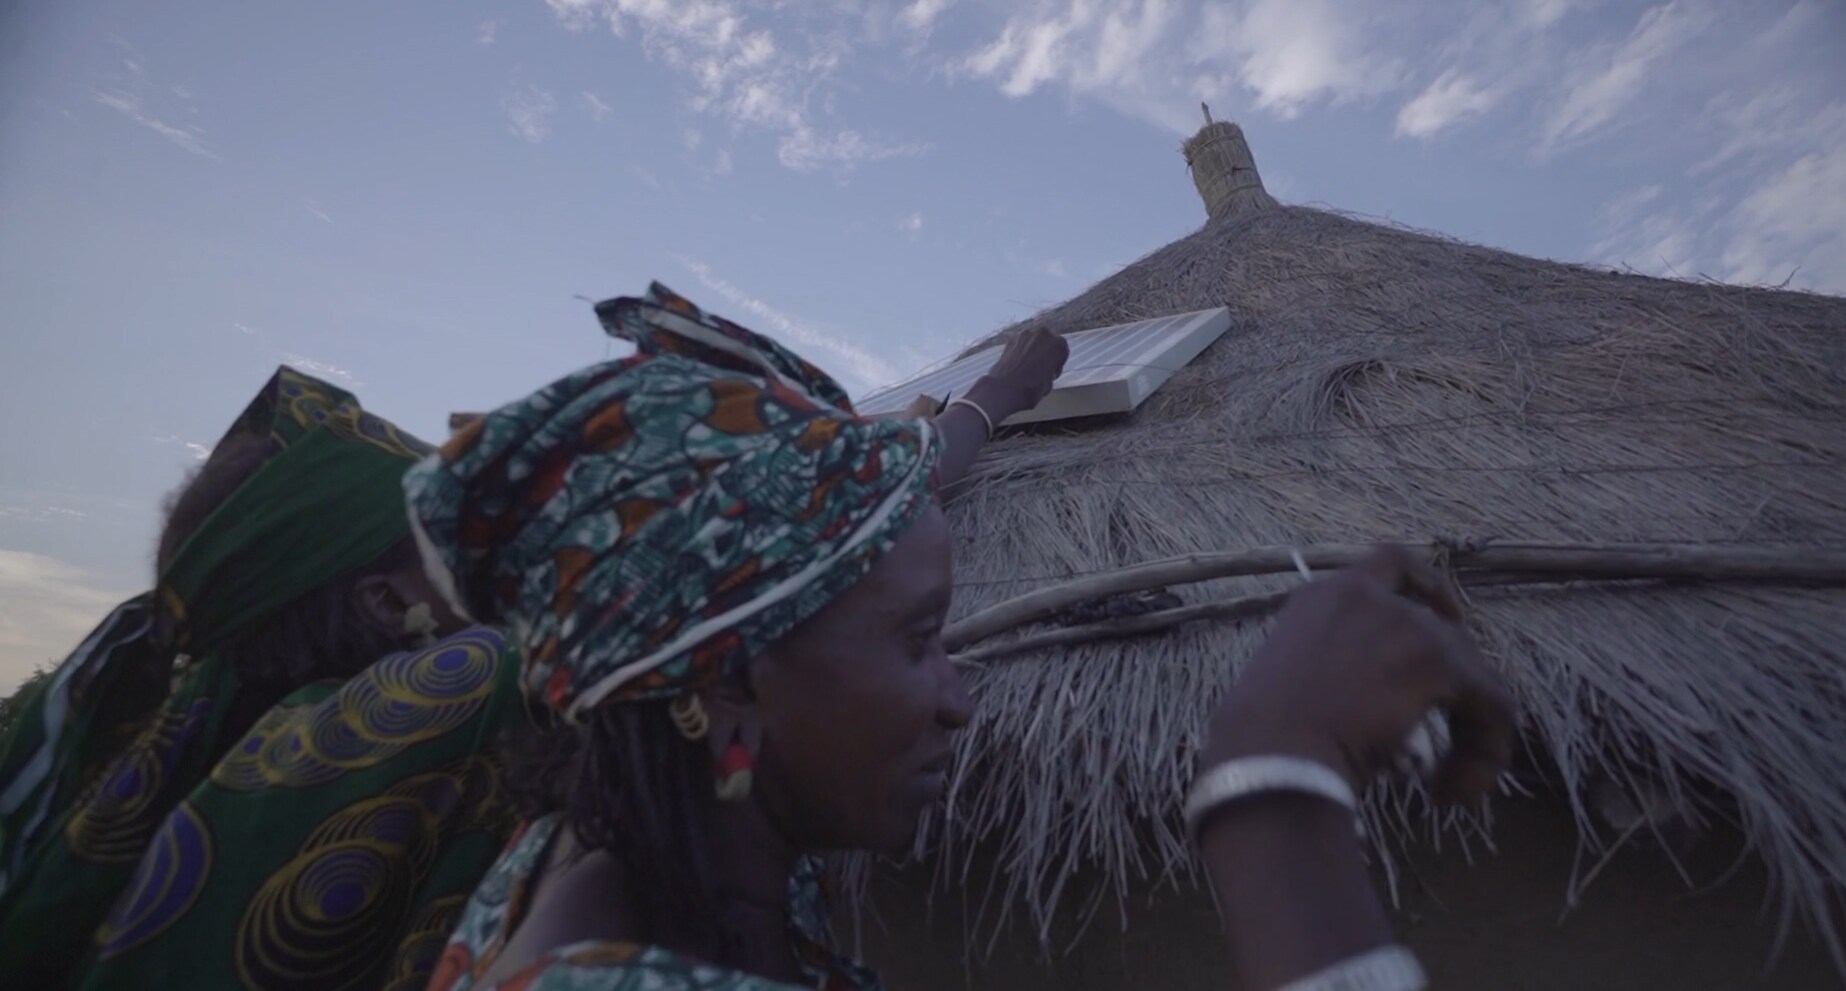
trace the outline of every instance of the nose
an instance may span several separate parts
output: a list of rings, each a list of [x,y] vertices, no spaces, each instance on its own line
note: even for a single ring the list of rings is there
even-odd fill
[[[968,690],[958,665],[944,657],[942,662],[944,670],[941,690],[939,694],[937,717],[939,724],[951,731],[958,730],[966,726],[973,717],[976,703]]]

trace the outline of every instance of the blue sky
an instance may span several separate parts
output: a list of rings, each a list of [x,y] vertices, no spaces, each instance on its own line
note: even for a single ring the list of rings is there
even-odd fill
[[[1539,256],[1846,294],[1846,6],[1837,0],[1532,0],[1369,3],[1358,0],[783,0],[565,0],[325,3],[67,1],[6,4],[0,18],[0,514],[0,688],[67,650],[114,601],[147,585],[160,504],[279,362],[323,374],[415,433],[439,440],[447,411],[493,406],[611,352],[583,300],[639,290],[652,277],[797,346],[862,394],[1083,286],[1198,225],[1204,216],[1176,149],[1199,122],[1199,101],[1245,126],[1270,191],[1286,202],[1330,205]]]

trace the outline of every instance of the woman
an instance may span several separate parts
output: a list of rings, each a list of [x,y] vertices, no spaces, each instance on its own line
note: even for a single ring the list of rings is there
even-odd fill
[[[951,593],[950,534],[932,495],[942,440],[930,423],[858,419],[834,382],[773,342],[700,310],[656,284],[645,298],[610,303],[604,322],[637,344],[636,357],[587,369],[485,418],[405,477],[412,512],[431,572],[463,612],[509,626],[523,656],[526,692],[567,724],[527,759],[535,812],[474,896],[429,985],[434,990],[876,988],[876,976],[832,950],[816,851],[903,849],[944,784],[952,735],[970,719],[973,705],[940,642]],[[1357,784],[1435,701],[1451,704],[1455,729],[1454,783],[1473,789],[1504,755],[1503,698],[1479,676],[1454,620],[1393,593],[1438,587],[1425,572],[1389,556],[1302,593],[1220,719],[1206,753],[1232,771],[1253,754]],[[1201,808],[1202,839],[1215,878],[1246,874],[1223,889],[1241,969],[1263,987],[1389,942],[1352,839],[1351,815],[1288,795],[1235,794],[1218,774],[1218,795]],[[1303,892],[1268,857],[1325,856]],[[1245,918],[1259,897],[1289,914],[1275,920]],[[1346,685],[1314,687],[1332,664]],[[978,410],[996,422],[1014,411]]]
[[[175,501],[159,548],[157,590],[124,606],[59,669],[30,716],[32,732],[13,741],[5,765],[22,769],[5,794],[7,878],[0,894],[0,971],[35,985],[65,982],[80,957],[149,946],[182,906],[171,899],[152,908],[134,902],[137,864],[186,872],[168,895],[183,893],[190,912],[203,912],[236,872],[262,863],[273,846],[287,863],[294,830],[312,828],[315,805],[378,787],[358,774],[307,773],[301,760],[281,772],[241,750],[250,773],[219,789],[239,801],[197,795],[212,768],[252,726],[280,739],[288,720],[262,714],[306,684],[350,679],[380,657],[461,628],[423,576],[403,511],[401,475],[428,447],[363,411],[351,395],[292,370],[280,369],[221,441],[206,464]],[[310,740],[322,749],[339,745],[346,772],[372,758],[392,727],[367,731],[330,721],[321,728],[345,735]],[[487,659],[469,669],[474,690],[489,693],[501,670],[496,644],[476,638]],[[253,830],[273,806],[256,804],[259,792],[276,786],[296,789],[277,817],[288,828]],[[125,747],[104,742],[103,730],[138,711],[143,726]],[[170,834],[169,814],[178,807],[204,845]],[[237,855],[209,863],[213,833]],[[471,725],[489,716],[484,704],[451,719]],[[159,968],[127,971],[158,985]],[[120,749],[97,774],[97,753]],[[102,925],[126,887],[128,903]],[[400,716],[412,721],[425,710],[412,703]],[[399,662],[406,678],[420,668]]]

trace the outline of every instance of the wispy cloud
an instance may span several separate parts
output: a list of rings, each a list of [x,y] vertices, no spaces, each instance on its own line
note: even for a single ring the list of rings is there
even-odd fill
[[[930,31],[941,14],[954,4],[955,0],[915,0],[900,12],[899,21],[907,28],[915,32],[926,33]]]
[[[720,149],[716,154],[708,171],[712,175],[725,175],[733,172],[733,163],[729,149]]]
[[[29,523],[74,522],[81,521],[87,518],[87,514],[79,510],[62,506],[52,505],[35,507],[15,505],[0,505],[0,520]]]
[[[693,257],[675,256],[705,286],[748,317],[738,316],[740,322],[755,323],[792,345],[808,352],[809,357],[834,374],[850,391],[857,393],[867,388],[895,381],[899,376],[894,365],[866,350],[847,338],[777,309],[717,275],[705,262]]]
[[[652,171],[638,164],[631,164],[629,170],[631,174],[650,187],[657,190],[663,188],[661,181]]]
[[[779,162],[792,170],[848,172],[868,162],[923,153],[927,146],[916,142],[891,141],[831,122],[829,107],[841,65],[852,53],[855,40],[845,32],[847,22],[865,12],[834,9],[832,5],[780,6],[775,11],[786,27],[779,31],[763,25],[759,11],[732,0],[546,0],[557,20],[566,28],[580,31],[602,22],[618,37],[635,39],[647,57],[674,70],[689,84],[688,103],[694,112],[716,117],[736,128],[775,134]]]
[[[93,94],[95,102],[118,112],[187,151],[215,161],[222,161],[221,157],[204,143],[202,129],[189,125],[176,125],[152,114],[144,105],[142,97],[134,93],[121,90],[103,90]]]
[[[109,35],[107,39],[123,53],[121,64],[127,75],[116,74],[111,84],[98,89],[91,94],[96,103],[113,110],[189,152],[216,161],[223,161],[204,141],[204,129],[194,124],[175,123],[176,115],[196,116],[198,112],[191,90],[183,85],[161,86],[148,71],[143,56],[127,41],[116,35]]]
[[[1645,93],[1653,68],[1709,25],[1711,18],[1703,5],[1689,0],[1674,0],[1646,10],[1626,40],[1610,50],[1591,54],[1566,82],[1567,90],[1545,124],[1542,147],[1551,150],[1599,130]]]
[[[550,120],[557,110],[557,103],[552,94],[530,83],[517,86],[502,98],[502,106],[507,116],[509,132],[525,141],[535,144],[542,142],[550,133]]]
[[[899,230],[914,234],[921,231],[924,225],[923,215],[919,212],[912,213],[899,217],[896,223]]]
[[[484,47],[493,45],[497,39],[497,35],[501,25],[499,21],[492,19],[483,21],[476,27],[475,44]]]
[[[253,335],[257,333],[256,329],[240,322],[233,322],[232,325],[235,329],[246,335]]]
[[[600,123],[609,119],[614,113],[613,107],[593,92],[588,90],[582,90],[579,95],[580,101],[595,121]]]
[[[110,582],[64,561],[44,555],[16,550],[0,550],[0,691],[9,691],[38,666],[57,662],[72,650],[124,595],[126,590],[109,588]]]
[[[196,460],[204,461],[208,458],[212,450],[210,446],[195,442],[186,441],[177,435],[169,434],[158,434],[153,437],[155,443],[166,445],[179,445],[192,454]]]
[[[309,199],[303,199],[303,205],[307,212],[316,219],[328,224],[333,224],[334,220],[316,201]]]
[[[337,379],[349,385],[359,386],[365,384],[356,379],[351,371],[331,363],[314,360],[293,352],[282,355],[283,364],[322,378]]]
[[[1404,105],[1396,116],[1396,135],[1418,138],[1428,138],[1449,127],[1490,110],[1497,101],[1497,94],[1480,86],[1470,76],[1451,68],[1438,77],[1413,99]]]

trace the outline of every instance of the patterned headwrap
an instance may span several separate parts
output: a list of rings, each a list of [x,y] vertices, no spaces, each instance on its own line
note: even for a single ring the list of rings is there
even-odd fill
[[[412,519],[431,576],[461,610],[482,621],[508,624],[525,654],[527,693],[574,719],[601,701],[668,697],[709,684],[781,637],[854,584],[928,506],[939,443],[928,422],[860,419],[835,381],[776,342],[702,310],[656,283],[645,297],[606,301],[596,309],[607,331],[636,343],[636,356],[586,368],[473,423],[404,478]]]

